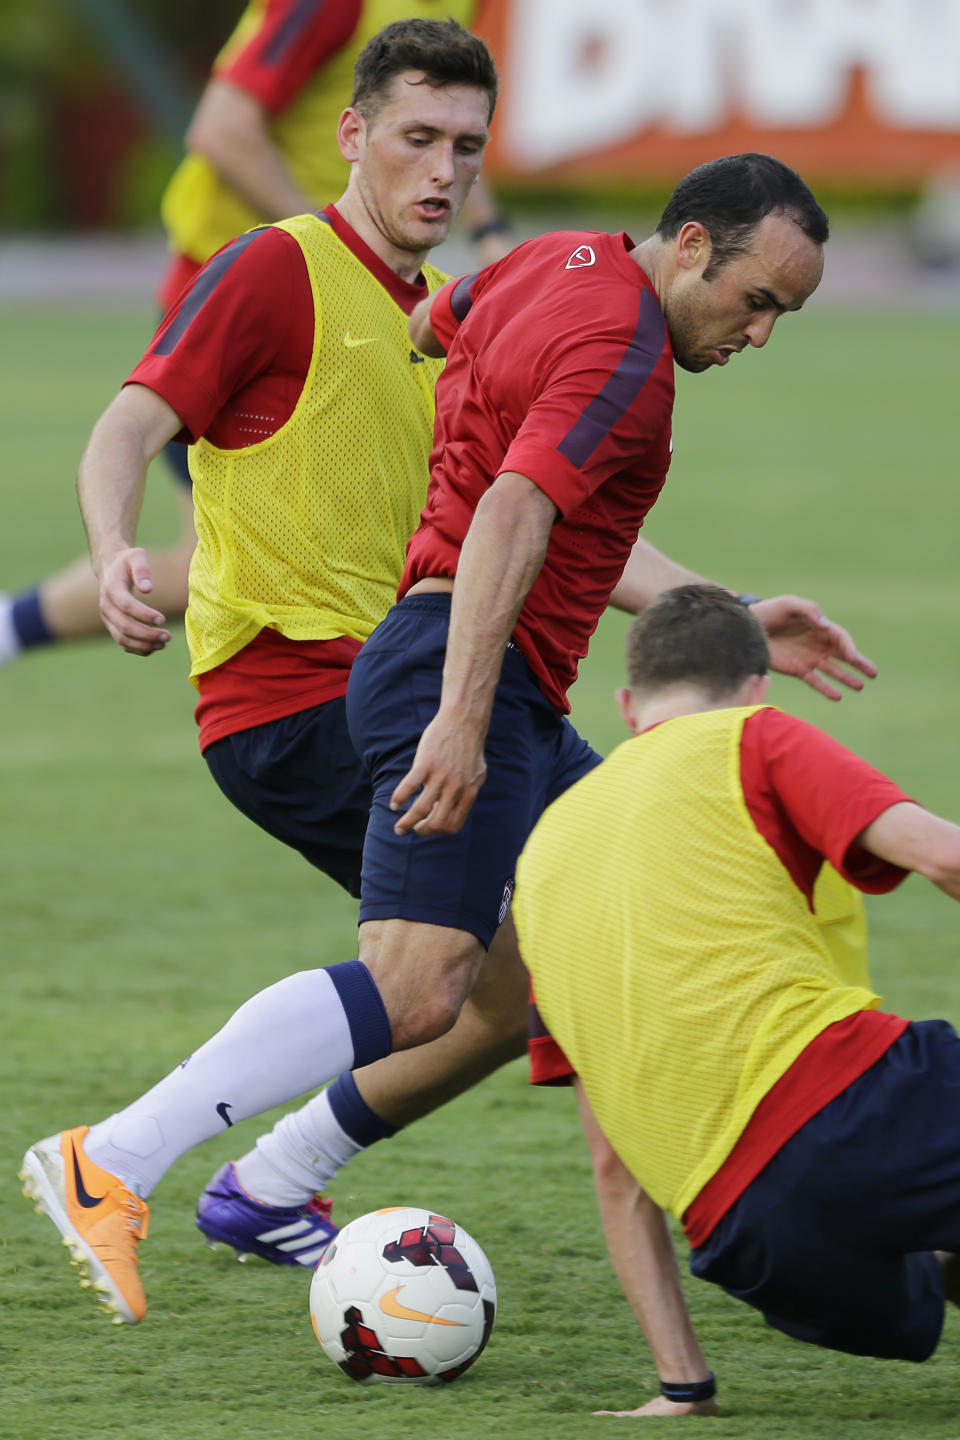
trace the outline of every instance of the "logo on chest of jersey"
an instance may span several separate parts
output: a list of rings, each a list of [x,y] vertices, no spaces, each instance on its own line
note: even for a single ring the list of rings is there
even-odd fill
[[[354,348],[368,345],[376,342],[376,337],[362,338],[353,338],[349,330],[344,336],[343,341],[344,345],[349,348]]]
[[[564,268],[568,270],[591,267],[596,264],[596,255],[592,246],[585,244],[576,248],[568,259]]]

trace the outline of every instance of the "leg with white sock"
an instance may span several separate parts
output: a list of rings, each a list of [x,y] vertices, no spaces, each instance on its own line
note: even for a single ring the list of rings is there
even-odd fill
[[[432,1042],[391,1055],[352,1074],[344,1074],[297,1111],[283,1117],[234,1167],[237,1181],[252,1198],[272,1206],[301,1206],[325,1187],[355,1154],[442,1106],[526,1050],[528,977],[521,961],[511,918],[507,917],[483,961],[478,977],[452,1029]]]
[[[365,947],[365,959],[292,975],[254,996],[212,1038],[138,1101],[91,1129],[83,1125],[47,1137],[28,1148],[19,1173],[25,1194],[58,1230],[84,1280],[115,1320],[136,1324],[146,1314],[147,1304],[138,1270],[138,1246],[148,1233],[149,1210],[145,1198],[181,1154],[235,1122],[317,1088],[335,1075],[387,1056],[396,1041],[407,1047],[432,1039],[452,1026],[482,960],[482,948],[472,935],[426,926],[383,921]],[[279,1229],[297,1244],[304,1236],[289,1236],[289,1210],[272,1215],[257,1204],[248,1248],[259,1254],[262,1227],[273,1246]],[[317,1231],[311,1219],[307,1239],[311,1243]],[[298,1250],[289,1256],[289,1263],[300,1263]],[[398,923],[401,933],[387,934]]]
[[[91,1129],[83,1145],[92,1162],[119,1177],[134,1192],[145,1199],[173,1163],[189,1149],[233,1123],[308,1092],[345,1069],[389,1053],[391,1042],[389,1019],[368,971],[358,960],[325,969],[299,972],[264,990],[243,1005],[216,1035],[139,1100]]]

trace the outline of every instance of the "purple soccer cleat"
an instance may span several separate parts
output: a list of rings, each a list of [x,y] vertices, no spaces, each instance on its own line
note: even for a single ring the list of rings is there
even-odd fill
[[[233,1163],[228,1161],[216,1174],[202,1192],[197,1206],[196,1223],[212,1249],[221,1242],[233,1247],[240,1262],[252,1253],[275,1264],[314,1267],[339,1229],[330,1219],[331,1201],[318,1196],[302,1207],[282,1208],[259,1203],[248,1195],[238,1183]]]

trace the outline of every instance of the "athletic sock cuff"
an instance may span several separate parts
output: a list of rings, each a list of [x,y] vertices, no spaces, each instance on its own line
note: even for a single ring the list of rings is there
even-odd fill
[[[27,649],[48,643],[54,638],[43,617],[38,590],[31,590],[16,597],[12,605],[11,616],[12,625],[22,648]]]
[[[393,1047],[391,1026],[382,998],[366,966],[359,959],[327,967],[325,972],[335,987],[348,1023],[354,1052],[352,1068],[360,1068],[390,1054]]]
[[[392,1137],[398,1129],[384,1120],[372,1110],[359,1093],[352,1072],[344,1072],[327,1088],[326,1095],[333,1116],[346,1135],[358,1145],[366,1148],[380,1140]]]

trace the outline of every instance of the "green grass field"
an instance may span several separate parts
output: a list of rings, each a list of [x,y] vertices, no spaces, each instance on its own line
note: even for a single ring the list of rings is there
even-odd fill
[[[161,657],[137,661],[103,642],[32,656],[0,673],[0,796],[2,867],[0,1054],[5,1116],[0,1143],[0,1434],[32,1440],[137,1434],[140,1440],[202,1440],[219,1435],[358,1440],[578,1437],[612,1427],[589,1412],[636,1405],[655,1391],[653,1370],[607,1263],[570,1094],[532,1091],[518,1062],[443,1112],[359,1159],[332,1189],[341,1221],[385,1203],[423,1203],[454,1214],[485,1246],[499,1279],[500,1316],[484,1359],[461,1383],[438,1392],[367,1390],[347,1382],[316,1347],[307,1315],[308,1276],[205,1250],[192,1223],[193,1201],[215,1166],[254,1139],[256,1121],[187,1155],[157,1190],[142,1264],[152,1311],[141,1328],[110,1327],[78,1287],[52,1229],[21,1199],[15,1173],[25,1146],[51,1130],[104,1117],[168,1071],[252,992],[295,968],[350,958],[354,943],[354,905],[232,810],[210,782],[196,748],[183,638]],[[956,317],[841,316],[812,304],[808,314],[783,320],[766,354],[746,354],[724,372],[680,379],[673,473],[647,533],[675,556],[743,590],[813,594],[882,667],[868,693],[832,706],[792,682],[777,682],[773,700],[825,725],[934,808],[960,818],[956,715],[960,698],[955,392]],[[0,589],[24,585],[81,547],[72,476],[91,423],[145,345],[148,314],[21,311],[4,315],[0,378],[3,436]],[[709,1427],[719,1437],[956,1440],[959,1320],[950,1314],[939,1355],[922,1369],[836,1357],[774,1336],[754,1314],[706,1286],[690,1284],[690,1302],[720,1384],[724,1415]],[[960,1021],[957,910],[916,878],[894,896],[871,904],[875,980],[894,1010]],[[573,697],[579,728],[603,750],[621,738],[610,694],[619,680],[623,618],[607,619]],[[162,541],[176,528],[166,479],[151,480],[145,536]]]

